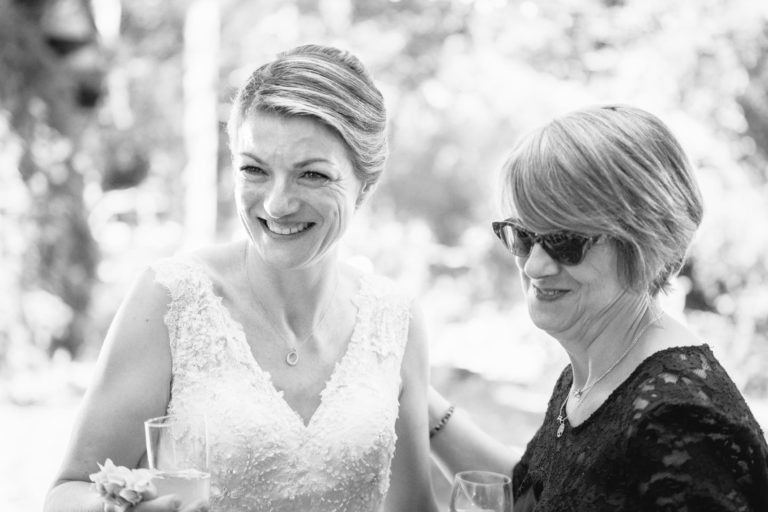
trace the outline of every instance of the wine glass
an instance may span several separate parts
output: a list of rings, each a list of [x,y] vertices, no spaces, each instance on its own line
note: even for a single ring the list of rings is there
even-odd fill
[[[210,496],[210,474],[208,466],[208,446],[207,423],[204,417],[180,418],[168,415],[150,419],[145,422],[145,432],[148,462],[150,469],[154,471],[153,482],[157,488],[158,495],[175,494],[181,501],[182,508],[191,504],[208,503]]]
[[[512,492],[511,477],[502,474],[486,471],[466,471],[455,474],[450,500],[450,512],[512,512]]]

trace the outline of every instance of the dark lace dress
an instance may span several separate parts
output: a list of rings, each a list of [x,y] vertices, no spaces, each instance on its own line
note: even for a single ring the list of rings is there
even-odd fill
[[[734,383],[706,345],[665,349],[646,359],[587,420],[575,428],[568,424],[561,438],[556,437],[558,410],[570,388],[572,377],[570,366],[564,370],[557,382],[542,425],[528,445],[522,459],[513,469],[514,512],[607,511],[673,511],[677,512],[740,511],[768,512],[768,450],[764,435]]]

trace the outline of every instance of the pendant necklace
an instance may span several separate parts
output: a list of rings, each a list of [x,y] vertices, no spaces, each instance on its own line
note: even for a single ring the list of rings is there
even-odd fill
[[[315,334],[315,330],[321,325],[331,307],[338,286],[339,278],[335,279],[333,290],[324,308],[317,321],[311,327],[306,335],[302,338],[297,337],[297,342],[293,344],[289,342],[267,313],[267,309],[263,303],[253,291],[249,284],[252,282],[250,275],[250,268],[247,261],[248,259],[247,246],[246,244],[245,254],[246,276],[249,286],[250,294],[254,301],[258,304],[262,311],[265,319],[273,331],[288,347],[288,351],[285,357],[286,364],[293,367],[298,364],[300,359],[298,350],[298,346],[306,342]]]
[[[658,321],[661,315],[658,315],[639,330],[632,341],[626,349],[611,366],[589,385],[568,392],[559,409],[559,413],[556,419],[558,426],[556,433],[557,438],[561,437],[565,430],[565,423],[567,419],[565,408],[571,395],[578,401],[574,409],[574,412],[597,383],[598,384],[608,375],[624,360],[639,341],[641,337],[648,327]]]

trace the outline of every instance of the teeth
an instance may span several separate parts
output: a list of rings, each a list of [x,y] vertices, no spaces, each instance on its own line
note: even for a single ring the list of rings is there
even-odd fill
[[[302,231],[308,228],[311,225],[308,223],[301,223],[289,225],[284,225],[267,220],[266,224],[269,230],[277,234],[286,235],[294,234]]]

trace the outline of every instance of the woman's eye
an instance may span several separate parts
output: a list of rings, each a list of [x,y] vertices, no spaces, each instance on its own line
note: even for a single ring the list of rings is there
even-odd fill
[[[515,231],[515,236],[520,239],[523,240],[527,241],[533,239],[535,236],[535,234],[531,232],[522,229],[516,228]]]
[[[563,233],[555,233],[553,234],[547,235],[549,243],[553,245],[565,243],[569,242],[572,238],[568,235]]]
[[[305,171],[302,175],[304,178],[315,181],[327,181],[331,179],[329,176],[321,172],[313,171]]]
[[[258,166],[248,165],[243,165],[240,167],[240,171],[248,175],[256,176],[265,174],[266,172],[264,169]]]

